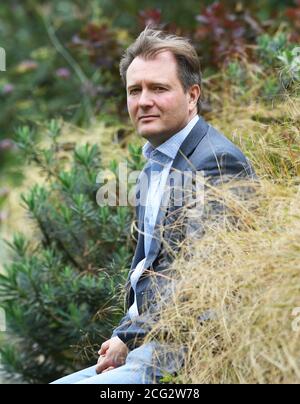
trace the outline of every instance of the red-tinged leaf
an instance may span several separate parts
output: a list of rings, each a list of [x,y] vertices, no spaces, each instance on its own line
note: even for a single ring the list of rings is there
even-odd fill
[[[147,9],[139,12],[139,18],[141,25],[145,27],[148,25],[158,26],[161,22],[162,18],[162,13],[160,9]]]
[[[289,38],[290,42],[296,43],[300,43],[300,34],[296,32],[293,32],[290,36]]]
[[[224,4],[223,4],[219,2],[214,2],[210,7],[209,5],[208,10],[210,13],[220,17],[224,16],[225,12],[225,8]]]
[[[300,8],[298,9],[294,8],[290,8],[286,10],[286,13],[287,17],[293,20],[297,20],[300,19]]]
[[[229,57],[244,57],[247,53],[246,46],[247,42],[253,40],[257,34],[263,32],[259,24],[249,13],[240,8],[238,13],[236,13],[236,8],[231,8],[223,3],[216,2],[202,10],[201,14],[196,17],[200,27],[196,30],[195,39],[205,42],[210,51],[207,58],[211,58],[215,63],[220,64],[224,63]]]
[[[202,27],[204,26],[197,28],[195,34],[195,39],[202,41],[203,40],[208,36],[210,31],[209,27]]]

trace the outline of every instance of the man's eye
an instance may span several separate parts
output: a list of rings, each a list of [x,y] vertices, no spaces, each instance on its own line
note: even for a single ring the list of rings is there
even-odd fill
[[[165,88],[161,87],[156,87],[155,90],[161,91],[165,91]]]
[[[132,90],[130,91],[130,95],[134,95],[140,90],[137,89]]]

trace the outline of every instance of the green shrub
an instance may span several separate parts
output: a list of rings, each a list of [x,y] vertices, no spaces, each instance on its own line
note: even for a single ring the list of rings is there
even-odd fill
[[[46,181],[45,185],[35,185],[22,199],[36,230],[35,238],[27,240],[25,228],[23,234],[17,234],[9,244],[13,252],[12,260],[6,267],[5,274],[0,275],[0,306],[6,311],[8,339],[1,348],[2,360],[7,371],[21,376],[24,380],[34,382],[48,382],[64,374],[95,362],[97,349],[105,339],[109,337],[113,328],[120,319],[122,306],[120,289],[124,284],[133,251],[133,245],[131,235],[132,207],[118,207],[98,206],[96,199],[97,186],[96,179],[98,172],[102,169],[100,152],[97,145],[77,147],[68,162],[60,154],[63,145],[59,142],[60,126],[53,120],[49,126],[51,144],[48,149],[43,149],[36,145],[32,147],[35,141],[34,131],[28,127],[23,127],[18,130],[18,142],[28,159],[35,162],[41,169]],[[132,147],[131,167],[135,168],[141,164],[138,158],[137,148]]]

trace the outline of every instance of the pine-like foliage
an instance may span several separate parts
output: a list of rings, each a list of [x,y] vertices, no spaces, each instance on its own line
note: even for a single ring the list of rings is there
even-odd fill
[[[95,363],[97,357],[96,353],[103,341],[110,336],[112,329],[118,322],[122,313],[122,288],[133,251],[133,244],[131,230],[133,211],[132,207],[99,207],[96,201],[96,193],[99,186],[96,182],[97,175],[102,168],[100,151],[97,145],[87,145],[75,148],[72,158],[66,158],[70,152],[65,153],[66,145],[59,142],[60,127],[56,120],[49,123],[48,134],[51,139],[51,146],[47,149],[39,148],[36,144],[34,131],[28,127],[23,127],[18,130],[18,144],[24,151],[25,156],[41,168],[46,180],[44,186],[36,185],[26,195],[22,195],[22,199],[36,228],[35,238],[28,241],[25,228],[23,234],[17,234],[9,244],[13,253],[11,263],[7,265],[5,274],[0,276],[0,306],[5,310],[9,337],[1,347],[2,362],[7,372],[19,375],[26,381],[38,383],[45,383],[76,369]],[[129,167],[134,168],[141,164],[139,160],[140,150],[132,145],[130,149]]]

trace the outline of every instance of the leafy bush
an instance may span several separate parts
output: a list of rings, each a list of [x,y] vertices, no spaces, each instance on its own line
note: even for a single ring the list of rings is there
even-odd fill
[[[266,80],[263,88],[262,95],[268,99],[272,100],[279,95],[283,94],[288,90],[293,91],[293,87],[298,86],[300,81],[300,71],[299,52],[296,44],[289,41],[287,35],[283,33],[279,33],[278,35],[272,36],[265,34],[259,37],[257,41],[258,44],[257,53],[260,60],[266,76]]]
[[[34,130],[27,127],[18,128],[18,143],[28,159],[39,166],[46,180],[45,185],[36,185],[27,194],[22,196],[22,200],[36,229],[36,237],[32,240],[27,240],[26,233],[15,235],[13,241],[9,243],[13,253],[12,262],[6,266],[5,274],[0,275],[0,304],[6,313],[9,338],[1,349],[2,359],[7,371],[21,375],[24,380],[38,382],[48,382],[66,373],[95,362],[97,349],[105,339],[109,337],[113,327],[118,323],[121,313],[121,299],[120,286],[124,285],[125,277],[133,252],[133,243],[131,237],[132,208],[128,207],[118,207],[98,206],[96,199],[97,188],[96,179],[98,172],[102,169],[100,152],[97,145],[77,147],[74,151],[72,159],[65,161],[66,155],[62,156],[63,144],[59,142],[60,128],[58,122],[52,121],[49,126],[48,134],[52,142],[48,149],[39,148],[36,144]],[[132,146],[130,162],[134,169],[142,163],[137,159],[138,149]]]

